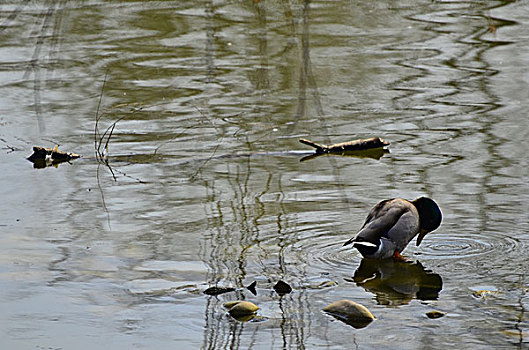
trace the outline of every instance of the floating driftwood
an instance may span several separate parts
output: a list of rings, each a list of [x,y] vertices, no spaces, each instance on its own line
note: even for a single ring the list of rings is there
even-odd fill
[[[359,139],[351,141],[330,145],[319,144],[309,140],[305,139],[298,140],[302,143],[310,146],[316,148],[316,154],[333,153],[343,153],[349,151],[361,151],[385,147],[390,143],[378,137],[375,137],[367,139]]]
[[[390,152],[384,147],[389,145],[389,142],[377,137],[366,139],[361,139],[330,145],[319,144],[306,139],[300,139],[299,141],[316,149],[314,154],[303,157],[300,161],[306,161],[325,155],[333,155],[353,157],[379,159],[385,154]]]
[[[49,166],[56,166],[61,163],[82,157],[79,155],[74,153],[59,151],[57,145],[53,148],[46,148],[37,146],[33,146],[33,153],[27,159],[33,163],[35,168],[43,168]]]

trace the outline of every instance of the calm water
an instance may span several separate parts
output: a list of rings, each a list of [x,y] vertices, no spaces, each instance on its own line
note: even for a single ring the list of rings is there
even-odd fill
[[[528,1],[222,1],[22,1],[3,1],[0,7],[0,156],[2,161],[0,227],[0,340],[4,349],[206,349],[375,348],[379,349],[458,348],[524,348],[529,346],[529,280],[525,277],[529,264],[528,164],[529,56]],[[444,223],[417,248],[413,242],[404,252],[410,262],[369,264],[354,250],[342,248],[342,243],[359,229],[369,208],[380,200],[397,196],[413,199],[423,194],[435,198],[444,212]],[[322,157],[300,162],[303,153],[282,152],[308,149],[297,142],[301,136],[322,142],[337,142],[378,135],[391,142],[390,152],[380,158]],[[366,305],[378,320],[358,330],[321,312],[325,304],[347,298]],[[26,159],[33,145],[55,146],[86,157],[58,168],[34,169]],[[260,307],[260,322],[238,322],[227,315],[221,304],[236,299],[250,300]],[[115,124],[108,146],[109,166],[96,162],[94,148],[95,118],[101,94],[99,132]],[[257,297],[244,290],[213,297],[201,292],[212,285],[241,287],[257,281]],[[280,298],[271,288],[279,279],[288,282],[295,291]],[[428,319],[425,314],[435,309],[447,314],[441,319]]]

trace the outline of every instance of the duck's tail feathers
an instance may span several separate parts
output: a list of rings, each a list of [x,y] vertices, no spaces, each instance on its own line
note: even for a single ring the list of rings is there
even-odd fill
[[[352,238],[350,239],[343,244],[343,246],[346,246],[354,242],[354,238]]]
[[[363,241],[361,242],[354,242],[353,246],[358,246],[373,247],[377,248],[378,246],[375,244],[368,242]]]
[[[343,244],[343,246],[346,246],[352,243],[353,243],[353,246],[358,246],[373,247],[377,247],[377,245],[370,242],[364,241],[355,241],[356,236],[355,238],[352,238]]]

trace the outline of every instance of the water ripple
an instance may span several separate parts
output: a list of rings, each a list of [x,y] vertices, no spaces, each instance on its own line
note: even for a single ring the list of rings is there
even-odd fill
[[[429,241],[425,242],[421,245],[420,254],[429,258],[438,259],[460,259],[484,255],[493,256],[502,255],[508,252],[523,249],[520,242],[504,235],[487,232],[487,234],[473,233],[466,233],[464,237],[455,234],[451,235],[443,234],[443,241]]]
[[[465,233],[465,236],[454,234],[443,234],[442,239],[433,240],[423,242],[420,247],[416,248],[413,240],[404,252],[405,256],[415,255],[419,258],[436,259],[466,259],[484,256],[488,258],[499,257],[506,254],[512,255],[516,251],[522,252],[528,248],[522,242],[502,234],[489,232]],[[360,254],[353,248],[342,248],[342,241],[337,237],[332,237],[325,233],[317,236],[305,237],[292,244],[288,249],[292,255],[302,251],[306,265],[334,272],[349,272],[361,258]]]
[[[308,237],[297,242],[290,247],[294,251],[303,251],[305,256],[306,263],[311,266],[321,268],[330,271],[344,271],[349,272],[350,269],[356,265],[355,261],[359,259],[359,253],[354,249],[342,249],[343,242],[338,237],[334,237],[327,235],[316,236]]]

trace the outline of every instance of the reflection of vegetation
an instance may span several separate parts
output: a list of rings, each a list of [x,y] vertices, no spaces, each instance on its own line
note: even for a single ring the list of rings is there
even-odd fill
[[[122,112],[122,116],[118,117],[116,120],[109,124],[103,132],[100,131],[100,122],[104,114],[99,112],[109,72],[107,71],[104,78],[95,115],[94,132],[94,146],[95,158],[98,163],[97,173],[98,185],[99,183],[99,166],[102,165],[106,167],[112,175],[114,181],[117,181],[116,173],[140,183],[144,183],[141,179],[130,176],[112,166],[109,159],[109,145],[115,129],[119,122],[139,112],[145,107],[138,104],[120,104],[112,107],[111,110],[119,110]],[[124,110],[129,108],[133,110]]]
[[[285,196],[281,184],[281,176],[277,180],[277,193],[280,198],[271,208],[268,203],[261,200],[262,197],[274,192],[272,188],[276,174],[272,169],[268,174],[254,173],[251,157],[246,157],[246,169],[241,161],[232,166],[230,162],[226,166],[225,175],[217,174],[214,180],[205,181],[210,207],[208,215],[208,233],[202,249],[202,258],[209,267],[207,284],[216,285],[224,279],[241,288],[248,277],[259,278],[269,281],[303,279],[303,266],[297,266],[294,272],[286,261],[285,250],[296,242],[295,229],[290,227],[286,208],[282,205],[282,200]],[[305,344],[304,324],[309,316],[306,312],[306,291],[302,290],[295,293],[287,294],[279,298],[277,305],[281,314],[280,319],[270,318],[267,322],[277,323],[281,330],[282,340],[273,340],[282,342],[282,348],[303,348]],[[238,322],[222,322],[225,316],[217,301],[210,297],[206,311],[206,323],[203,348],[237,348],[245,324]],[[268,89],[270,85],[267,46],[267,21],[263,3],[254,3],[254,8],[260,27],[257,43],[260,56],[260,67],[253,79],[257,89]],[[208,30],[208,68],[213,66],[212,52],[215,39],[214,27],[213,23]],[[308,44],[308,0],[303,7],[302,14],[305,24],[303,37],[304,43]],[[224,178],[233,189],[226,199],[226,193],[221,193],[214,185]],[[258,194],[251,191],[251,182],[257,177],[263,178]],[[216,14],[213,5],[209,5],[207,11],[210,20],[214,23]],[[208,81],[215,81],[215,70],[211,68],[208,72]],[[270,209],[276,218],[275,223],[267,223]],[[286,12],[291,15],[290,5],[285,2]],[[245,296],[241,290],[238,295],[239,299],[244,300]],[[302,79],[306,81],[306,68]],[[286,292],[288,288],[283,288],[280,292]],[[267,225],[264,233],[262,225]],[[288,51],[292,46],[288,43]],[[251,143],[247,141],[249,148]]]
[[[41,71],[42,67],[47,66],[48,73],[52,72],[55,66],[53,62],[57,61],[55,56],[59,42],[62,23],[63,9],[65,5],[66,1],[53,1],[45,6],[36,18],[35,25],[39,29],[31,33],[30,37],[36,38],[31,59],[27,60],[23,80],[28,79],[31,74],[33,74],[33,91],[34,107],[37,118],[38,125],[41,132],[45,132],[45,127],[42,121],[42,116],[41,91],[43,87],[43,81]],[[10,12],[9,16],[0,23],[0,34],[7,29],[12,21],[23,12],[30,2],[29,0],[22,0],[14,10]],[[49,50],[48,57],[45,64],[41,53],[46,44],[49,44]]]

